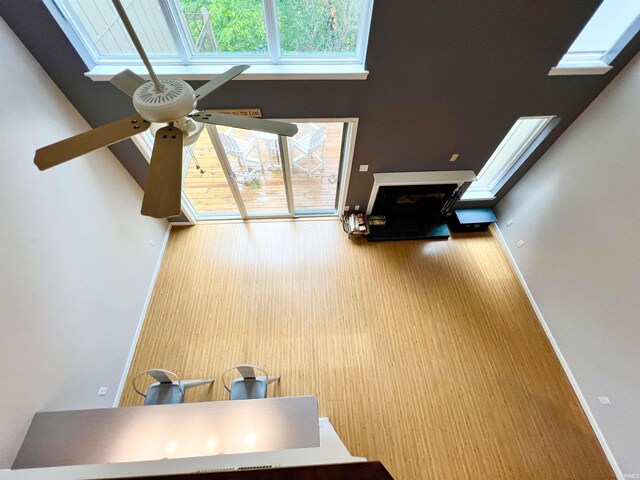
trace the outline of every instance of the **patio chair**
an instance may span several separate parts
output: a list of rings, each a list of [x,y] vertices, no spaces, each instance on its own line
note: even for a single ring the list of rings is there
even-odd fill
[[[227,156],[234,156],[235,160],[231,170],[235,173],[239,166],[243,167],[243,173],[239,173],[244,177],[244,183],[249,182],[255,178],[258,178],[263,170],[260,148],[256,138],[252,137],[248,140],[243,140],[233,137],[230,131],[224,133],[219,131],[219,136]],[[257,159],[251,158],[250,155],[254,149],[257,155]]]
[[[246,364],[240,364],[232,367],[225,371],[222,376],[223,385],[230,395],[230,400],[258,399],[267,397],[267,386],[272,383],[279,380],[280,376],[269,376],[265,370],[257,366]],[[241,376],[231,379],[232,372]],[[227,384],[227,379],[232,380]],[[264,375],[255,375],[259,373]]]
[[[294,137],[290,138],[290,142],[292,155],[292,162],[294,169],[297,168],[311,176],[316,171],[323,168],[324,147],[327,137],[325,125],[310,124],[311,131],[305,135],[299,138]],[[298,154],[294,156],[294,150],[298,150]],[[313,159],[317,159],[317,164],[314,164]],[[317,154],[320,149],[320,155]]]
[[[213,383],[215,379],[204,379],[180,380],[177,374],[167,370],[161,369],[151,369],[140,373],[132,379],[132,386],[137,393],[145,398],[144,405],[151,405],[174,404],[184,403],[185,391],[190,388]],[[157,381],[150,385],[144,394],[138,387],[137,382],[143,375],[148,375]]]

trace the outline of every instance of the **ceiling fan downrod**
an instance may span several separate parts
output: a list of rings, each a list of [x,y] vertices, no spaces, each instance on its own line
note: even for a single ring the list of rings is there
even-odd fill
[[[164,91],[164,87],[157,76],[151,64],[133,27],[124,8],[119,0],[112,0],[113,4],[125,27],[136,49],[142,60],[157,91],[162,92]]]
[[[119,142],[153,128],[154,142],[144,192],[141,214],[157,218],[169,218],[180,214],[181,208],[182,168],[183,148],[194,143],[207,124],[219,125],[250,130],[256,130],[278,135],[293,136],[299,130],[295,124],[256,118],[248,118],[225,114],[196,110],[197,103],[249,68],[249,65],[236,65],[194,90],[186,81],[175,78],[158,78],[126,13],[120,0],[111,0],[148,72],[151,80],[144,79],[130,70],[125,70],[112,77],[111,83],[132,98],[133,108],[139,113],[35,150],[34,162],[40,170],[45,170],[98,149]]]

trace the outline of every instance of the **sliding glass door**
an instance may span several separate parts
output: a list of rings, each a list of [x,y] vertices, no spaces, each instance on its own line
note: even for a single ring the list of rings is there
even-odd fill
[[[240,194],[248,217],[281,216],[287,216],[291,214],[288,204],[278,136],[261,132],[230,128],[217,128],[217,134],[230,166],[231,179]]]
[[[276,218],[321,215],[337,215],[344,192],[341,187],[346,183],[347,170],[355,137],[356,119],[349,119],[323,120],[295,120],[299,130],[295,137],[287,138],[261,132],[209,125],[188,154],[191,158],[184,185],[184,191],[199,220],[223,218]]]
[[[295,136],[288,139],[289,163],[291,167],[291,182],[296,215],[300,216],[309,215],[334,215],[337,210],[338,190],[340,183],[341,166],[343,162],[343,147],[345,134],[348,124],[341,122],[297,122],[299,130]]]
[[[241,216],[240,211],[222,167],[221,162],[209,135],[205,130],[194,144],[185,148],[184,157],[186,165],[183,169],[183,189],[197,217],[204,218],[208,217],[217,218],[236,218]]]

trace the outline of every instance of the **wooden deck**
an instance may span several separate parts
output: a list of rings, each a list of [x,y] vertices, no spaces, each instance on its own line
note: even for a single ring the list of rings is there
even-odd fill
[[[210,138],[205,130],[192,148],[194,159],[190,162],[184,184],[184,188],[198,214],[240,214]],[[292,168],[292,182],[294,201],[296,211],[307,209],[331,209],[335,208],[341,150],[343,123],[327,123],[327,138],[322,155],[318,150],[323,159],[323,167],[310,175],[298,168]],[[258,139],[263,170],[258,178],[245,183],[242,166],[237,166],[234,170],[237,175],[237,183],[249,213],[285,213],[287,208],[283,175],[279,158],[274,155],[270,162],[267,141]],[[245,130],[231,129],[232,137],[242,140],[250,140],[254,133]],[[297,137],[305,135],[309,130],[309,124],[300,123]],[[259,159],[255,150],[250,154],[250,158]],[[291,154],[296,155],[300,153],[297,149],[290,149]],[[233,167],[233,157],[229,159]]]

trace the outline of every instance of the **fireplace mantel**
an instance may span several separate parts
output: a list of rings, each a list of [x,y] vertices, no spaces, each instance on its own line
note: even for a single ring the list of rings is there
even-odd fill
[[[379,188],[385,186],[416,185],[455,184],[459,187],[466,183],[476,180],[476,174],[471,170],[452,170],[450,171],[405,172],[381,173],[374,173],[374,182],[366,213],[370,214],[373,208]]]

